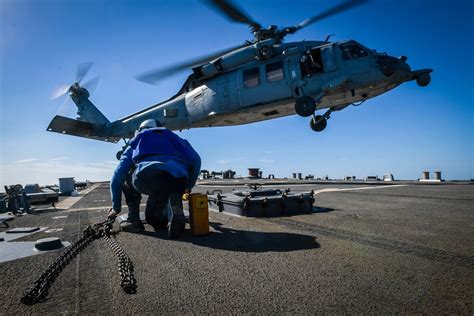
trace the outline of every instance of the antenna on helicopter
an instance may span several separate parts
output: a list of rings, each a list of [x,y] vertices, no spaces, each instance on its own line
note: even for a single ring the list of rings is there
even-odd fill
[[[326,35],[328,36],[326,37],[324,42],[327,43],[329,42],[329,40],[331,37],[337,35],[335,34],[328,34],[330,35]]]

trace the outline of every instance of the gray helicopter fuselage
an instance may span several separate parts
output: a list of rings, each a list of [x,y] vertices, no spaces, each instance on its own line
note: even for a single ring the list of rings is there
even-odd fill
[[[367,48],[353,40],[330,43],[317,41],[307,41],[279,44],[274,38],[250,44],[197,67],[193,68],[193,72],[176,95],[167,100],[110,123],[89,100],[89,93],[77,84],[70,87],[69,92],[78,109],[78,118],[74,120],[59,116],[54,117],[47,129],[49,131],[112,142],[133,137],[141,122],[147,119],[156,119],[164,126],[172,130],[179,130],[202,127],[240,125],[296,114],[304,116],[313,116],[310,126],[316,131],[324,129],[325,122],[316,126],[322,119],[327,120],[329,113],[343,109],[349,105],[359,103],[384,93],[407,81],[414,80],[421,86],[429,85],[431,69],[412,71],[406,61],[407,57],[396,58]],[[328,109],[322,116],[316,116],[313,111]]]
[[[291,115],[295,114],[295,100],[305,95],[318,100],[317,109],[330,108],[335,111],[382,94],[409,80],[415,79],[409,67],[404,60],[377,53],[354,41],[346,41],[331,43],[312,41],[299,42],[274,45],[275,56],[266,60],[253,60],[216,76],[203,80],[196,86],[196,82],[190,81],[188,86],[183,87],[182,93],[165,102],[112,123],[108,127],[116,127],[112,134],[130,137],[143,120],[151,118],[156,119],[169,129],[178,130],[200,127],[239,125]],[[390,59],[395,69],[389,75],[384,74],[378,61],[379,56]],[[320,63],[319,68],[307,70],[302,62],[302,56],[312,54],[311,58],[319,58],[315,63]],[[355,52],[356,56],[347,56],[343,49],[349,45]]]
[[[141,81],[152,84],[178,72],[192,67],[192,72],[176,95],[167,100],[110,123],[89,100],[87,90],[79,85],[91,64],[79,68],[76,83],[67,90],[78,107],[78,118],[74,119],[56,115],[47,127],[48,131],[111,142],[133,137],[141,122],[148,119],[155,119],[170,130],[180,130],[201,127],[240,125],[297,114],[303,117],[310,117],[310,128],[317,133],[324,130],[332,112],[341,110],[352,104],[356,105],[391,90],[404,82],[414,80],[422,87],[429,85],[431,69],[423,69],[412,71],[404,56],[396,58],[370,49],[353,40],[333,42],[328,42],[329,36],[323,41],[305,41],[285,43],[285,38],[312,24],[365,3],[365,0],[345,0],[292,26],[282,27],[271,25],[266,28],[240,9],[230,0],[214,0],[205,2],[232,21],[249,26],[253,35],[253,40],[241,45],[229,48],[194,59],[182,61],[178,64],[146,72],[136,78]],[[52,95],[61,95],[65,90],[61,88]],[[324,113],[316,114],[320,109],[326,109]]]

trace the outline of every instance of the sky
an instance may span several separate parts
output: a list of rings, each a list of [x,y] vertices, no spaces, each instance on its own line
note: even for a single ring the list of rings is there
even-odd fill
[[[309,118],[293,116],[240,126],[192,129],[178,133],[190,142],[201,155],[203,169],[218,171],[232,169],[245,176],[249,167],[260,167],[264,175],[273,174],[277,177],[290,177],[293,172],[337,179],[346,176],[362,177],[392,173],[396,179],[418,179],[423,171],[442,171],[444,179],[474,179],[474,78],[474,37],[472,23],[474,19],[474,0],[443,1],[417,0],[408,1],[388,0],[373,0],[367,4],[314,24],[287,38],[287,42],[305,40],[322,40],[329,34],[336,34],[331,40],[354,39],[369,47],[395,56],[406,55],[412,69],[433,68],[432,83],[423,89],[411,81],[358,107],[351,106],[332,115],[323,133],[315,133],[309,127]],[[77,64],[90,61],[95,62],[88,79],[100,74],[100,82],[90,100],[112,121],[168,98],[176,93],[189,73],[184,72],[153,86],[135,80],[134,76],[148,70],[165,66],[241,43],[253,37],[246,26],[230,22],[200,1],[42,0],[0,0],[0,185],[20,183],[56,184],[58,177],[73,177],[77,180],[109,180],[116,165],[115,154],[123,144],[112,144],[47,132],[46,128],[55,114],[73,114],[75,105],[70,101],[61,107],[63,99],[49,100],[51,92],[60,84],[73,82]],[[333,5],[336,1],[307,0],[303,1],[238,0],[234,2],[263,25],[293,25]]]

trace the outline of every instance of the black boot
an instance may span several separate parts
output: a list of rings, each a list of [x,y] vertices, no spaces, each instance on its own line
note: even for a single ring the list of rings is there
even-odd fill
[[[181,195],[177,193],[172,193],[169,198],[172,211],[173,215],[168,226],[168,234],[171,239],[175,239],[179,238],[185,229],[185,216],[184,216],[182,200]]]
[[[125,221],[120,224],[120,230],[126,232],[135,233],[139,233],[144,231],[144,226],[142,222],[140,221],[136,222],[138,221],[131,222]]]

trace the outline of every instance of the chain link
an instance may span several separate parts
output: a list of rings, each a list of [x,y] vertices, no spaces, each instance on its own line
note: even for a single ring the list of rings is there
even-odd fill
[[[31,305],[43,300],[47,297],[49,289],[63,269],[83,250],[95,239],[104,238],[109,246],[118,257],[118,265],[121,282],[121,286],[126,293],[131,294],[136,293],[137,284],[133,273],[134,269],[132,261],[119,245],[116,240],[112,231],[113,219],[108,220],[89,226],[85,229],[81,238],[66,249],[45,271],[24,294],[20,301],[25,304]]]
[[[110,228],[106,228],[106,233],[105,231],[104,237],[109,246],[114,252],[117,255],[118,259],[119,274],[121,279],[121,286],[124,291],[129,294],[133,294],[136,293],[137,283],[133,273],[134,269],[133,263],[126,253],[124,251],[117,242],[114,237],[111,236],[110,232]]]

